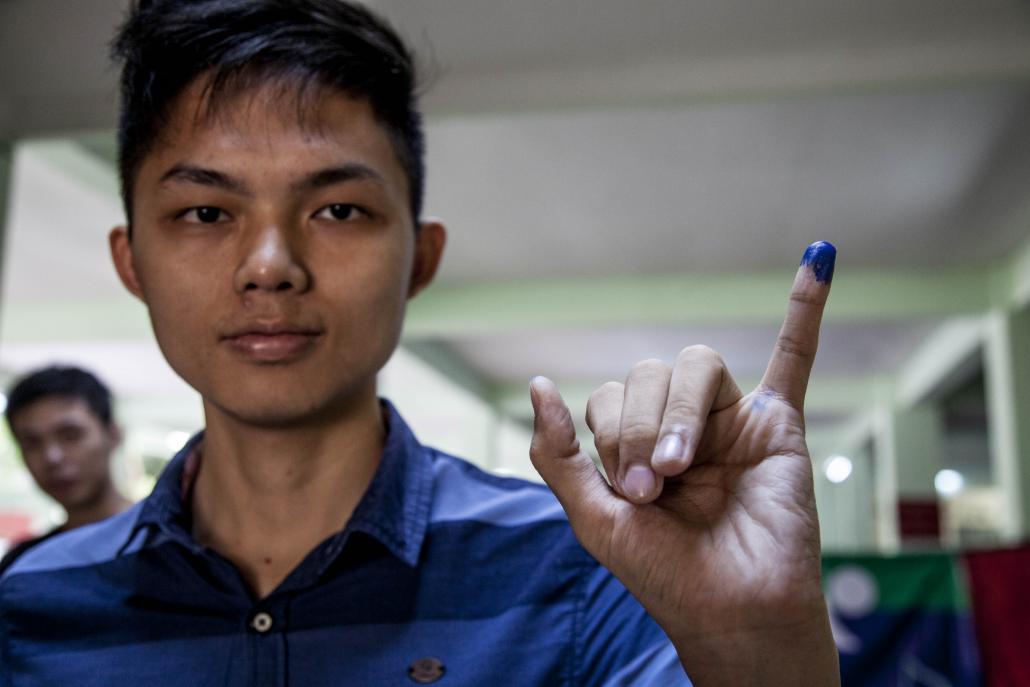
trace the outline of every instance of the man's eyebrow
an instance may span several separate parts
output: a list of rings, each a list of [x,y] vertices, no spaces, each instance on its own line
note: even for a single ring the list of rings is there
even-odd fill
[[[220,188],[241,195],[251,195],[245,184],[241,181],[227,174],[214,170],[186,164],[177,164],[167,171],[160,179],[161,184],[171,181],[179,181]]]
[[[341,165],[325,168],[312,173],[293,185],[293,191],[306,191],[315,190],[343,182],[358,180],[370,180],[384,185],[385,180],[381,174],[372,168],[361,163],[348,163]]]

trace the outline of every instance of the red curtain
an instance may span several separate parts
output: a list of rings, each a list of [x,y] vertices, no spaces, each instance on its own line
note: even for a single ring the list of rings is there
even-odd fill
[[[975,626],[980,652],[985,687],[1002,687],[1030,685],[1030,593],[1030,545],[1017,548],[970,553],[966,555]]]

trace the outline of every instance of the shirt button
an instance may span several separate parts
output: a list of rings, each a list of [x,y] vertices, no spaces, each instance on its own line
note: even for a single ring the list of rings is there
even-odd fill
[[[252,617],[250,624],[251,628],[260,633],[264,633],[271,629],[273,622],[271,615],[266,612],[259,612]]]
[[[419,684],[430,684],[440,679],[443,675],[445,671],[445,667],[439,659],[432,657],[426,657],[414,661],[409,668],[409,676],[412,681]]]

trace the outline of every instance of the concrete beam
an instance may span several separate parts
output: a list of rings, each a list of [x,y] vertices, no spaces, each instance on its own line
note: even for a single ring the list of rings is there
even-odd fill
[[[995,272],[993,286],[993,301],[1000,307],[1011,310],[1017,310],[1023,308],[1030,307],[1030,240],[1025,245],[1013,255],[1008,264]],[[1030,208],[1022,220],[1022,226],[1025,231],[1030,228]]]
[[[489,383],[480,375],[463,359],[445,346],[437,342],[415,340],[402,345],[404,349],[444,375],[453,383],[491,404],[493,397],[493,391]]]
[[[117,170],[114,163],[102,157],[79,142],[69,139],[42,139],[21,142],[20,147],[26,147],[26,152],[41,159],[84,188],[103,196],[115,198],[119,197],[120,187]]]
[[[149,339],[153,336],[145,307],[137,300],[127,295],[110,298],[85,300],[72,298],[59,301],[5,302],[0,314],[0,329],[6,342],[77,341],[111,341]]]
[[[910,408],[932,397],[938,397],[952,390],[970,378],[981,367],[981,354],[984,338],[984,316],[956,318],[944,323],[926,339],[900,369],[897,387],[897,404],[903,408]]]
[[[793,270],[733,274],[709,273],[505,281],[434,285],[410,305],[405,332],[406,339],[527,330],[544,327],[574,328],[591,326],[764,324],[779,322],[784,318]],[[924,272],[860,270],[841,274],[836,281],[824,321],[905,320],[985,313],[991,303],[991,285],[989,269],[958,269],[949,271]]]
[[[767,100],[833,94],[1026,82],[1030,77],[1030,50],[1024,41],[1015,37],[1002,40],[944,41],[905,45],[901,50],[804,49],[791,53],[650,59],[643,57],[612,65],[552,64],[540,68],[496,69],[487,74],[470,69],[450,71],[424,98],[429,116],[450,116],[572,109],[655,106],[702,102]]]

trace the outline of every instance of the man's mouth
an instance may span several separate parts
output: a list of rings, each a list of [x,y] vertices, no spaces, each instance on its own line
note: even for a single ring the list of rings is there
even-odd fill
[[[46,480],[46,486],[48,491],[60,494],[64,494],[76,488],[78,484],[79,480],[73,477],[54,477]]]
[[[251,361],[265,363],[289,362],[305,355],[322,335],[322,331],[288,327],[280,328],[270,327],[246,329],[222,338],[222,342],[236,353]]]

